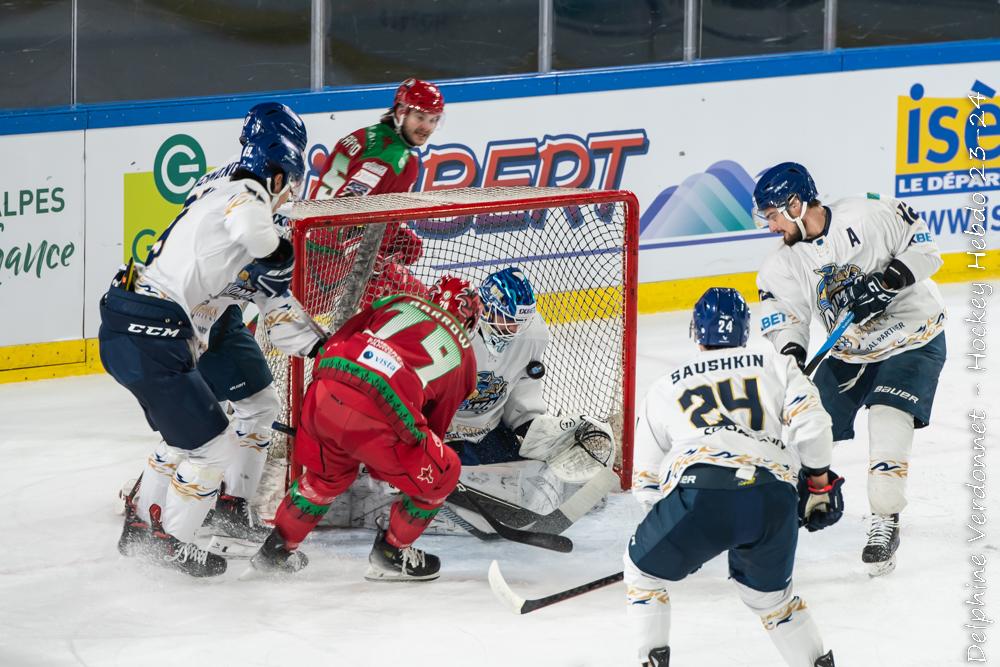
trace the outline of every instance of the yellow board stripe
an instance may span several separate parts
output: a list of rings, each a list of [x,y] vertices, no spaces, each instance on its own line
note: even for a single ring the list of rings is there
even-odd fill
[[[97,339],[82,340],[0,347],[0,384],[83,375],[104,372],[100,361],[98,343]]]
[[[0,347],[0,384],[24,381],[64,377],[103,372],[96,339]],[[716,276],[689,278],[640,284],[638,288],[638,313],[643,314],[690,309],[698,298],[710,287],[732,287],[740,291],[748,301],[754,302],[758,300],[754,271]],[[539,294],[539,310],[550,324],[621,316],[620,288],[602,288],[570,292]],[[943,254],[944,263],[933,279],[940,283],[992,280],[1000,278],[1000,264],[989,264],[986,270],[968,269],[969,256],[963,252]]]

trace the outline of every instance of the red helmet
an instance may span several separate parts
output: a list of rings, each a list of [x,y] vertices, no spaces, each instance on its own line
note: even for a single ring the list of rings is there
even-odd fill
[[[408,78],[400,84],[395,95],[393,106],[402,105],[409,109],[413,109],[427,113],[444,113],[444,98],[438,86],[429,82],[413,78]]]
[[[472,335],[476,330],[483,311],[483,306],[477,291],[464,279],[450,275],[444,275],[429,289],[428,300],[437,305],[454,316],[465,329],[468,334]]]

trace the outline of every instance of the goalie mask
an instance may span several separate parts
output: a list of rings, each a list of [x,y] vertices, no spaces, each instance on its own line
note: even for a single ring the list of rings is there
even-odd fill
[[[430,289],[428,293],[428,300],[453,315],[463,327],[470,337],[475,333],[483,311],[483,306],[479,297],[468,281],[451,275],[445,275],[436,282]]]
[[[487,346],[495,353],[502,353],[520,332],[529,325],[537,310],[536,298],[533,288],[520,268],[511,267],[489,275],[478,290],[483,303],[484,312],[480,330]]]

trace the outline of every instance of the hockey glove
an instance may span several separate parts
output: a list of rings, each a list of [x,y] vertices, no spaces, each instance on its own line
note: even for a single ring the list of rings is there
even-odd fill
[[[888,288],[882,272],[877,272],[870,275],[864,280],[845,288],[846,303],[853,314],[855,324],[862,325],[883,313],[898,293],[898,291]]]
[[[240,281],[249,288],[259,292],[270,298],[277,297],[285,293],[289,288],[293,270],[294,256],[291,243],[282,237],[276,250],[266,257],[256,259],[242,269],[239,275]]]
[[[805,526],[810,533],[829,527],[839,521],[843,514],[844,502],[841,488],[845,480],[829,469],[828,474],[829,483],[821,488],[813,487],[806,472],[800,470],[798,485],[799,502],[798,507],[799,523],[800,527]]]
[[[806,358],[807,354],[805,349],[800,344],[793,342],[788,342],[781,350],[781,354],[792,356],[795,360],[800,370],[804,370],[806,363]]]

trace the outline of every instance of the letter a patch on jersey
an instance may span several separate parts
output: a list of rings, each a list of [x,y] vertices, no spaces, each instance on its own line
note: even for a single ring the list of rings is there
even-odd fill
[[[852,247],[857,245],[861,245],[861,241],[857,235],[851,227],[848,227],[846,231]]]

